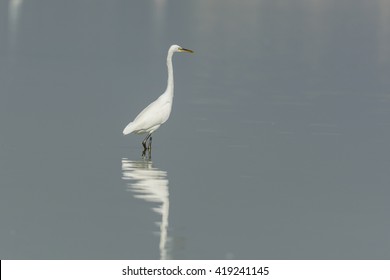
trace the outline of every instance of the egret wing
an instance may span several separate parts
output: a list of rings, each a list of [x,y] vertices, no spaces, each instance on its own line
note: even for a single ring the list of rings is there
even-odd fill
[[[132,123],[128,124],[129,129],[125,129],[129,133],[133,132],[138,133],[143,133],[150,132],[150,130],[156,130],[152,128],[158,127],[168,119],[170,111],[170,105],[166,102],[164,98],[159,98],[150,104],[143,110],[139,113]]]

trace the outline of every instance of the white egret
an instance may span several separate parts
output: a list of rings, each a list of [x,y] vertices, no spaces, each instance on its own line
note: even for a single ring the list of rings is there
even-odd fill
[[[160,96],[137,115],[135,119],[127,125],[123,131],[123,134],[126,135],[131,133],[140,134],[148,134],[143,141],[142,144],[144,148],[142,155],[144,156],[147,149],[151,152],[152,136],[151,138],[152,133],[158,129],[161,125],[167,121],[170,115],[172,107],[174,92],[174,82],[172,61],[172,57],[175,52],[184,52],[193,53],[193,51],[188,49],[183,48],[177,45],[173,45],[168,49],[167,60],[168,76],[167,87],[164,93]],[[146,144],[149,139],[148,148]]]

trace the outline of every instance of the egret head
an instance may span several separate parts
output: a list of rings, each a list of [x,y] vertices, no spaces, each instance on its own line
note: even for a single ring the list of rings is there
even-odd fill
[[[171,46],[169,51],[173,53],[174,52],[184,52],[193,53],[193,51],[192,50],[183,48],[178,45],[173,45]]]

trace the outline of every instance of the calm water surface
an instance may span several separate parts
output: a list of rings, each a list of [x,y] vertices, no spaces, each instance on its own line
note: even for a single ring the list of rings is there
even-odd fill
[[[384,0],[362,1],[349,0],[211,1],[130,1],[0,0],[0,259],[338,259],[390,259],[390,253],[390,56],[390,2]],[[141,137],[133,135],[124,137],[121,132],[140,110],[162,93],[166,85],[166,52],[173,43],[195,50],[195,55],[176,54],[174,58],[175,86],[174,108],[170,120],[154,134],[152,159],[141,159]]]

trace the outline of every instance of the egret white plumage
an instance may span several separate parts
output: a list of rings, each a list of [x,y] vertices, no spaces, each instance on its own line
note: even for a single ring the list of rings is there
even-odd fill
[[[174,81],[173,72],[172,57],[175,52],[184,52],[193,53],[193,51],[188,49],[183,48],[177,45],[173,45],[168,49],[167,60],[168,76],[167,87],[164,93],[160,96],[137,115],[135,119],[127,125],[123,131],[123,134],[126,135],[131,133],[140,134],[148,134],[145,138],[142,143],[144,149],[142,153],[144,157],[147,148],[150,152],[151,148],[152,140],[151,134],[155,131],[164,123],[168,120],[171,112],[174,94]],[[148,147],[146,144],[149,139]]]

